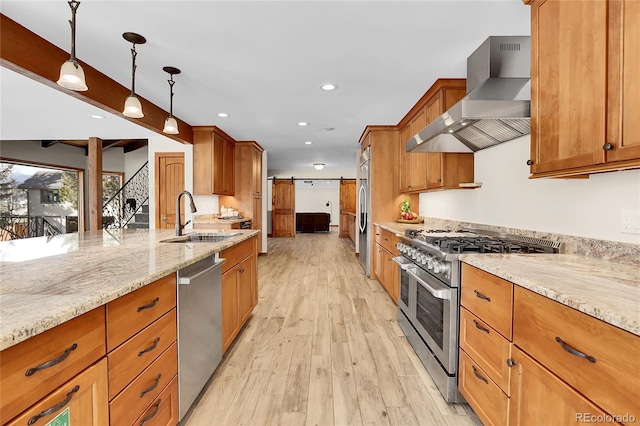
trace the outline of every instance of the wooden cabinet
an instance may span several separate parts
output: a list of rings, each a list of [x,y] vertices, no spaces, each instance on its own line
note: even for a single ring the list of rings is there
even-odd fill
[[[344,238],[350,237],[349,230],[349,224],[352,218],[355,219],[354,215],[356,211],[356,179],[340,179],[340,220],[339,237]]]
[[[159,426],[174,426],[178,424],[179,416],[178,393],[178,378],[174,377],[170,384],[166,386],[162,392],[149,408],[134,422],[134,425]]]
[[[602,423],[626,422],[640,417],[640,385],[636,379],[640,376],[640,338],[597,319],[469,265],[463,263],[460,326],[460,370],[459,389],[484,424],[534,425],[596,423],[599,415]]]
[[[394,233],[387,230],[379,226],[375,226],[375,248],[373,262],[373,266],[375,277],[380,282],[396,304],[398,303],[399,291],[399,273],[398,266],[392,259],[399,255],[396,245],[398,240]]]
[[[130,424],[147,412],[157,401],[158,394],[173,381],[177,378],[177,347],[176,274],[171,274],[107,304],[106,311],[108,360],[109,392],[109,408],[111,424]]]
[[[238,141],[235,145],[235,194],[232,196],[225,196],[219,197],[219,205],[230,206],[239,211],[241,216],[252,219],[251,229],[262,230],[263,223],[262,212],[262,159],[263,149],[260,145],[253,141]],[[262,252],[261,241],[259,237],[258,244],[258,252]]]
[[[640,107],[640,83],[637,77],[640,72],[640,39],[636,25],[640,20],[640,3],[635,0],[590,0],[569,2],[560,0],[536,0],[531,2],[532,57],[531,168],[532,177],[565,176],[640,167],[640,122],[637,118]]]
[[[405,143],[466,95],[465,79],[439,79],[434,84],[399,123],[400,134],[399,153],[399,173],[400,191],[403,193],[422,192],[445,189],[458,189],[460,183],[474,182],[474,158],[472,153],[408,153],[405,149]]]
[[[100,307],[4,350],[0,356],[0,421],[4,424],[68,381],[105,355],[106,351],[105,342],[105,320],[104,307]],[[64,395],[55,402],[65,400]],[[104,379],[106,383],[106,370]]]
[[[235,140],[220,129],[214,126],[194,127],[193,160],[193,188],[194,194],[201,195],[215,194],[220,195],[233,195],[235,187]]]
[[[257,271],[257,236],[221,252],[221,257],[227,259],[222,268],[222,329],[223,351],[227,350],[250,316],[258,300]]]
[[[107,361],[103,359],[77,375],[24,412],[7,425],[12,426],[20,426],[36,424],[101,426],[109,424],[109,417],[107,401]],[[28,387],[29,392],[34,390]]]
[[[510,358],[514,365],[511,372],[511,397],[509,401],[509,425],[580,425],[585,423],[596,424],[618,424],[611,421],[605,423],[605,412],[596,406],[518,348],[514,347]],[[599,418],[603,421],[597,421],[589,420]]]

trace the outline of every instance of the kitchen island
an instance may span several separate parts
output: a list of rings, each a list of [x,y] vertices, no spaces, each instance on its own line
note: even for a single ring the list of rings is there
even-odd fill
[[[88,425],[143,423],[154,416],[159,424],[175,425],[192,403],[180,401],[180,418],[178,414],[178,384],[191,376],[182,370],[178,377],[179,330],[190,329],[178,319],[191,312],[190,303],[177,288],[177,278],[193,280],[204,274],[205,270],[188,278],[180,275],[192,264],[191,272],[205,264],[222,265],[222,305],[215,309],[215,297],[210,300],[192,300],[205,308],[214,309],[212,326],[220,328],[227,347],[249,317],[257,302],[257,230],[236,230],[232,233],[215,230],[198,233],[205,241],[191,242],[191,236],[175,237],[172,230],[151,230],[131,229],[79,233],[4,242],[0,243],[0,313],[1,361],[0,423],[14,425],[43,420]],[[222,340],[215,345],[221,352]],[[213,262],[219,256],[227,260]],[[197,373],[211,374],[212,370]]]

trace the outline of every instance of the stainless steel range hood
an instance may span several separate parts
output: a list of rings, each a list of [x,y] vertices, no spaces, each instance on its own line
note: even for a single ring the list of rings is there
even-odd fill
[[[406,152],[474,152],[530,133],[530,36],[493,36],[486,39],[482,44],[467,60],[467,94],[464,98],[406,142]]]

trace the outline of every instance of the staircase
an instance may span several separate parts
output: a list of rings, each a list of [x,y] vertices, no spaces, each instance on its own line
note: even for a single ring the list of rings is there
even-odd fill
[[[128,228],[147,229],[149,228],[149,208],[148,204],[144,204],[141,208],[134,216],[133,218],[127,225]]]

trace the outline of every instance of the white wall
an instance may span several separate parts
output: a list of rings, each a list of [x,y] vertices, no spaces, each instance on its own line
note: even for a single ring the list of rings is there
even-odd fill
[[[295,192],[295,212],[322,212],[331,213],[330,225],[339,225],[339,212],[340,204],[339,181],[332,181],[332,184],[326,184],[322,187],[306,185],[301,181],[296,181]],[[330,206],[326,206],[327,201],[331,202]]]
[[[634,170],[595,174],[588,179],[529,179],[529,168],[525,163],[530,157],[529,140],[527,136],[522,138],[476,152],[475,157],[475,181],[483,184],[481,188],[470,190],[456,190],[420,194],[420,212],[422,216],[547,232],[639,244],[640,236],[620,233],[620,216],[623,209],[640,210],[640,170]]]
[[[356,177],[356,173],[355,162],[353,169],[324,169],[319,171],[312,168],[302,169],[272,169],[267,171],[267,177],[276,177],[280,179],[284,179],[293,177],[296,178],[323,179],[321,178],[338,178],[342,177],[351,179]]]
[[[123,183],[127,182],[140,168],[148,159],[148,146],[147,146],[124,154],[124,171],[125,175]]]

